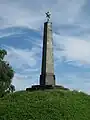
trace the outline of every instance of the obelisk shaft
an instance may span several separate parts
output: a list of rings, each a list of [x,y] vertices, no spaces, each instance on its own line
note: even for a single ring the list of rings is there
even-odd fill
[[[43,40],[43,44],[42,59],[42,65],[40,79],[40,85],[55,85],[55,80],[54,69],[54,65],[53,50],[53,46],[52,31],[52,23],[50,22],[45,22],[44,25],[44,31]]]

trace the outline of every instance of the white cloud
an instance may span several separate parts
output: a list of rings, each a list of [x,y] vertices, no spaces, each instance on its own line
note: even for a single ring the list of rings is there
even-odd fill
[[[13,35],[17,35],[22,34],[22,33],[18,31],[19,32],[13,32],[9,31],[11,32],[5,31],[7,32],[1,32],[0,30],[0,39],[4,38],[5,37],[11,37]]]
[[[57,84],[59,84],[60,86],[60,84],[70,89],[76,90],[80,90],[89,94],[90,96],[89,86],[90,88],[90,79],[89,81],[90,77],[90,72],[87,73],[87,72],[82,73],[76,72],[72,73],[67,73],[63,74],[61,73],[62,74],[57,74],[56,78],[57,80]]]
[[[16,26],[22,26],[31,28],[35,29],[36,28],[40,28],[45,19],[44,13],[48,10],[50,10],[52,13],[52,19],[55,24],[74,23],[76,18],[78,17],[83,5],[84,5],[85,1],[85,0],[67,0],[57,0],[54,2],[50,0],[51,1],[38,0],[38,2],[34,1],[36,0],[31,1],[27,0],[27,2],[23,0],[14,1],[4,0],[5,1],[0,1],[0,24],[1,28],[5,27]]]
[[[3,34],[4,33],[0,34],[0,38],[7,37],[15,34],[16,33],[11,33]]]
[[[31,50],[27,49],[17,49],[12,47],[4,46],[2,47],[6,49],[8,54],[5,58],[6,60],[10,61],[11,64],[16,68],[23,68],[24,66],[25,65],[29,65],[27,66],[32,67],[36,66],[37,62],[37,58],[38,59],[36,55],[39,51],[38,52],[38,48],[32,48]]]
[[[23,75],[18,73],[17,72],[14,76],[12,83],[13,84],[15,85],[16,91],[23,90],[24,90],[28,87],[32,87],[30,86],[37,84],[37,82],[38,82],[36,78],[38,78],[36,73],[36,75],[34,74],[30,74],[29,72],[28,76],[24,74]]]
[[[37,49],[41,49],[43,46],[43,37],[42,39],[42,40],[41,40],[37,38],[37,39],[31,37],[27,39],[24,39],[28,41],[31,43],[35,46],[39,48]]]
[[[68,37],[62,36],[55,34],[54,35],[54,43],[56,47],[55,52],[55,57],[58,59],[62,59],[62,57],[64,57],[66,61],[76,61],[80,64],[90,64],[90,41],[88,40],[81,39],[76,37]],[[57,50],[57,48],[61,48],[61,50]]]
[[[24,91],[27,85],[27,83],[25,75],[17,74],[15,74],[13,79],[12,84],[14,84],[17,91],[18,90],[22,90],[23,89]]]
[[[18,2],[11,2],[11,4],[8,0],[6,3],[2,4],[0,4],[0,11],[4,11],[2,12],[0,12],[0,18],[2,18],[0,22],[0,24],[1,28],[8,27],[12,27],[19,26],[28,27],[32,28],[34,24],[35,26],[36,24],[36,20],[38,24],[38,21],[42,20],[42,18],[36,14],[36,16],[34,12],[33,13],[31,9],[30,11],[26,9],[25,10],[25,5],[23,8],[22,3],[22,2],[18,3],[20,2],[16,3]],[[21,3],[21,5],[19,4]]]

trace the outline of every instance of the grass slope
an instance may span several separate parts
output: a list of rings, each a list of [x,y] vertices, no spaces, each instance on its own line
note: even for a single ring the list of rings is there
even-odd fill
[[[0,100],[0,120],[90,120],[90,96],[83,93],[76,92],[72,92],[68,90],[67,91],[57,89],[59,90],[54,90],[38,91],[30,92],[22,91],[11,94],[8,95],[1,99]]]

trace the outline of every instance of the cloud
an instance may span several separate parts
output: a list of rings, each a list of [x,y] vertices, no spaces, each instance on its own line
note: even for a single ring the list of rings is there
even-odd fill
[[[73,72],[75,73],[70,74],[72,73],[64,73],[66,74],[61,73],[57,74],[56,78],[57,82],[56,83],[60,85],[60,84],[70,89],[78,90],[79,91],[80,90],[89,94],[90,96],[89,86],[90,88],[90,79],[89,81],[90,77],[90,72],[85,72],[87,73],[83,72],[84,73],[80,72],[82,73],[78,72]]]
[[[24,65],[28,65],[28,67],[32,67],[36,66],[38,58],[37,54],[39,53],[39,49],[38,48],[34,48],[34,46],[31,50],[27,49],[17,49],[10,46],[5,46],[5,45],[2,47],[6,49],[8,54],[5,58],[7,60],[9,60],[12,65],[14,65],[15,68],[23,68]]]
[[[22,74],[16,73],[14,76],[12,83],[13,84],[15,85],[16,91],[22,90],[26,90],[25,89],[32,86],[33,85],[37,84],[37,82],[38,82],[36,78],[38,78],[37,75],[33,74],[35,75],[30,75],[30,74],[29,72],[28,76],[24,74]]]
[[[41,26],[45,19],[44,13],[48,10],[50,10],[52,13],[52,19],[55,24],[61,24],[70,23],[74,23],[75,21],[78,17],[83,5],[85,4],[85,0],[71,0],[57,0],[54,2],[50,1],[38,0],[38,2],[34,1],[31,1],[27,0],[27,2],[23,0],[22,1],[20,0],[16,1],[2,0],[4,1],[0,1],[0,24],[1,28],[20,26],[27,27],[34,29],[40,29]]]
[[[10,37],[14,35],[16,35],[14,36],[22,34],[23,33],[18,31],[16,32],[17,31],[13,32],[15,31],[10,31],[10,32],[7,30],[8,31],[4,30],[6,31],[2,30],[1,32],[0,30],[0,39],[7,37],[5,38]]]
[[[16,33],[9,33],[5,34],[0,34],[0,38],[11,36],[15,34]]]
[[[1,19],[0,24],[1,28],[12,27],[21,26],[25,27],[29,27],[32,28],[34,24],[35,25],[36,25],[36,21],[35,23],[36,20],[38,25],[38,21],[42,20],[42,17],[39,16],[33,12],[32,11],[31,9],[30,11],[25,8],[26,4],[25,5],[24,7],[23,5],[23,1],[21,4],[20,0],[17,4],[17,2],[11,2],[7,1],[1,4],[0,5],[0,10],[4,12],[2,13],[1,11],[0,13],[0,17]]]
[[[54,43],[56,47],[55,53],[55,57],[59,59],[65,58],[63,59],[66,61],[74,61],[80,64],[90,64],[90,41],[85,39],[86,40],[75,37],[71,37],[61,36],[56,34],[52,35],[54,36]]]

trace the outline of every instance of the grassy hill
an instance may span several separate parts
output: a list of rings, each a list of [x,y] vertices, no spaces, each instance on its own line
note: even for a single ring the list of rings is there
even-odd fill
[[[74,91],[72,92],[68,90],[67,91],[58,89],[54,90],[50,90],[40,91],[29,92],[25,91],[16,92],[12,94],[7,95],[4,97],[0,99],[0,120],[90,120],[90,96],[85,94],[81,92],[81,93]]]

